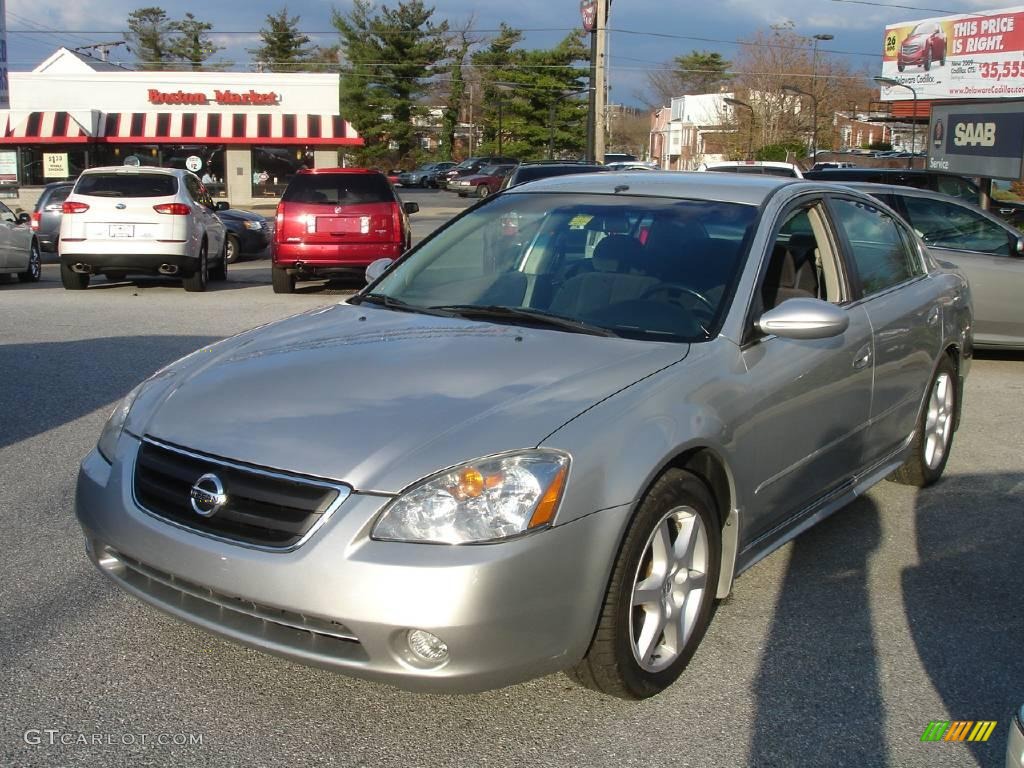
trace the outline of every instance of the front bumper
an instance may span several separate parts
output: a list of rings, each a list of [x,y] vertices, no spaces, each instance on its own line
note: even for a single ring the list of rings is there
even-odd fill
[[[124,434],[113,467],[94,451],[81,463],[75,506],[93,561],[106,576],[141,599],[177,617],[238,642],[304,663],[413,690],[461,693],[499,687],[560,670],[580,660],[589,645],[628,508],[603,511],[562,526],[498,544],[460,547],[371,541],[368,533],[387,496],[353,493],[307,543],[291,551],[266,552],[216,540],[171,525],[143,511],[134,500],[131,487],[138,441]],[[449,648],[449,658],[437,667],[424,664],[411,655],[405,641],[407,629],[425,629],[443,640]]]
[[[241,254],[246,255],[250,255],[259,253],[265,250],[270,244],[270,240],[267,228],[265,226],[260,230],[250,230],[243,227],[237,230],[230,230],[230,233],[235,235],[239,241],[239,249]]]
[[[1011,720],[1007,748],[1006,759],[1005,768],[1024,768],[1024,723],[1021,718],[1024,717],[1024,706]]]

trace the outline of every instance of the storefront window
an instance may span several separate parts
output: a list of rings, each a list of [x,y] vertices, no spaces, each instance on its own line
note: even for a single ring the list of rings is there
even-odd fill
[[[253,198],[266,197],[280,198],[292,176],[301,168],[312,168],[314,165],[312,148],[303,146],[264,146],[252,148],[252,194]]]
[[[161,166],[160,151],[160,146],[156,144],[102,144],[97,146],[95,150],[97,159],[93,166],[113,166],[122,165]]]
[[[212,197],[223,197],[225,193],[225,145],[173,145],[162,147],[162,158],[164,167],[188,169],[200,177]]]
[[[20,163],[19,182],[22,186],[41,186],[54,181],[76,178],[83,169],[89,166],[91,159],[88,148],[80,144],[54,144],[48,145],[22,146],[19,152]]]

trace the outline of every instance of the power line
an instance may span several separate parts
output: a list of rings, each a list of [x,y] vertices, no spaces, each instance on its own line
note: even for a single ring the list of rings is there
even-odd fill
[[[871,0],[831,0],[834,2],[842,2],[861,5],[885,8],[889,8],[910,10],[933,13],[940,13],[946,15],[959,15],[983,17],[993,14],[979,13],[967,11],[958,11],[892,3],[884,3]]]

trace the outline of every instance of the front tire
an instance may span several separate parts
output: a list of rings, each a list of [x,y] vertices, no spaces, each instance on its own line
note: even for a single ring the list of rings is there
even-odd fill
[[[88,287],[91,275],[74,272],[66,263],[62,262],[60,268],[61,280],[63,287],[67,290],[83,290]]]
[[[295,289],[296,279],[294,275],[288,273],[284,268],[272,267],[272,284],[274,293],[285,294],[294,293]]]
[[[183,287],[186,292],[204,292],[207,288],[209,277],[209,272],[207,250],[207,245],[205,242],[201,245],[198,270],[183,279]]]
[[[18,277],[21,282],[38,282],[41,278],[41,256],[39,247],[37,242],[33,240],[30,246],[29,262],[25,271],[18,274]]]
[[[233,235],[228,235],[225,244],[225,261],[229,264],[234,263],[240,258],[240,245],[238,239]]]
[[[478,198],[487,198],[490,194],[490,188],[486,185],[478,185],[476,192]]]
[[[925,71],[930,71],[932,62],[932,56],[931,49],[929,46],[926,50],[923,66]]]
[[[661,692],[676,680],[688,664],[711,619],[721,560],[721,530],[717,519],[715,502],[706,485],[690,472],[670,468],[654,483],[638,508],[616,560],[595,635],[584,659],[567,674],[582,685],[622,699],[643,699]]]
[[[927,400],[921,413],[907,459],[888,479],[901,484],[923,487],[930,486],[939,480],[942,475],[950,454],[956,422],[958,388],[956,369],[951,359],[944,355],[929,385]]]

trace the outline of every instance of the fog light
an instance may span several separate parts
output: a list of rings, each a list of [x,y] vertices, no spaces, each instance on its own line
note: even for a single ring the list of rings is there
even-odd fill
[[[439,638],[429,632],[422,630],[414,629],[407,632],[407,642],[410,650],[417,659],[432,664],[437,664],[447,659],[449,654],[447,645]]]

